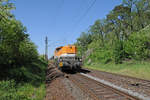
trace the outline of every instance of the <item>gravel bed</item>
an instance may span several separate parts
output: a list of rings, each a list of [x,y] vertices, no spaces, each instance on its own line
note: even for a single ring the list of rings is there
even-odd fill
[[[66,88],[72,95],[76,100],[94,100],[91,98],[86,94],[78,87],[71,82],[71,81],[66,78],[63,80],[63,84],[64,83]]]
[[[69,78],[66,78],[64,73],[63,73],[54,66],[53,62],[51,62],[51,64],[50,62],[46,71],[46,93],[45,100],[94,100],[92,99],[85,93],[80,90],[80,88],[79,88],[75,85],[69,80],[67,79]]]
[[[75,99],[74,98],[70,93],[69,90],[68,92],[64,85],[62,81],[63,81],[63,80],[62,76],[61,78],[58,78],[54,80],[47,86],[46,91],[46,96],[45,100],[77,100]]]
[[[91,68],[89,73],[87,73],[87,74],[100,79],[110,82],[113,84],[132,91],[134,92],[138,92],[137,93],[145,95],[145,96],[150,97],[150,89],[149,85],[150,87],[150,82],[145,81],[137,79],[127,77],[121,76],[115,74],[102,72],[103,71],[91,70]]]
[[[74,98],[67,89],[66,89],[64,84],[63,83],[64,78],[64,74],[56,68],[52,62],[51,63],[50,62],[46,71],[46,95],[45,100],[75,100]]]

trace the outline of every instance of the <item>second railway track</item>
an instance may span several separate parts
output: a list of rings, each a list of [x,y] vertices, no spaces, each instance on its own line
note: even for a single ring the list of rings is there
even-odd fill
[[[120,91],[111,87],[96,81],[97,80],[94,80],[80,74],[77,74],[73,75],[69,75],[69,80],[70,80],[75,84],[84,92],[88,95],[95,100],[140,100],[135,97],[131,96],[126,93]]]
[[[115,81],[120,81],[127,84],[132,85],[138,86],[142,86],[142,88],[146,88],[150,89],[150,80],[141,79],[129,76],[122,75],[108,72],[101,71],[91,70],[94,71],[93,75],[97,77],[102,76],[107,78],[108,79],[115,79]]]

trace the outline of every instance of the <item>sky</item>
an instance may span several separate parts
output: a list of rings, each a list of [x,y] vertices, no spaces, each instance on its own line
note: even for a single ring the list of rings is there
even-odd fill
[[[27,33],[29,33],[31,41],[33,41],[36,45],[38,47],[38,51],[41,55],[45,53],[45,38],[47,35],[48,39],[48,53],[49,57],[52,56],[55,49],[57,47],[70,44],[73,44],[80,35],[82,31],[83,32],[86,31],[90,25],[94,24],[94,23],[97,19],[101,19],[105,18],[108,13],[117,5],[121,4],[121,0],[15,0],[14,3],[16,7],[16,8],[13,12],[13,13],[16,17],[16,19],[22,21],[23,25],[27,27]],[[93,5],[93,6],[90,5],[94,4]],[[93,2],[96,1],[95,3]]]

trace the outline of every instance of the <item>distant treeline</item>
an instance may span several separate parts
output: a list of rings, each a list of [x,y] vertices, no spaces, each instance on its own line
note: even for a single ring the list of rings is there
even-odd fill
[[[29,38],[29,34],[27,34],[27,30],[26,29],[20,21],[16,20],[14,15],[11,12],[11,10],[15,8],[13,4],[8,1],[10,0],[0,0],[0,80],[12,79],[18,81],[18,82],[22,81],[25,82],[29,82],[37,80],[44,80],[45,78],[45,73],[46,63],[42,57],[40,57],[37,51],[37,47],[35,45]]]
[[[75,43],[78,47],[78,55],[83,56],[83,57],[87,63],[96,62],[107,63],[111,61],[115,62],[116,64],[121,63],[126,60],[145,60],[150,58],[150,25],[149,27],[150,21],[150,0],[122,0],[122,4],[115,6],[113,10],[108,14],[107,14],[105,19],[97,20],[95,21],[94,25],[91,25],[86,32],[82,32],[81,36],[78,38],[76,43]]]

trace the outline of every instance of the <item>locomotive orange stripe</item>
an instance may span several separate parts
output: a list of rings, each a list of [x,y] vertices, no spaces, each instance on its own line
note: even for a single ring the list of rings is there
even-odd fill
[[[68,46],[63,46],[56,48],[54,56],[61,56],[63,54],[76,54],[77,53],[77,49],[76,46],[72,45],[66,45]]]

